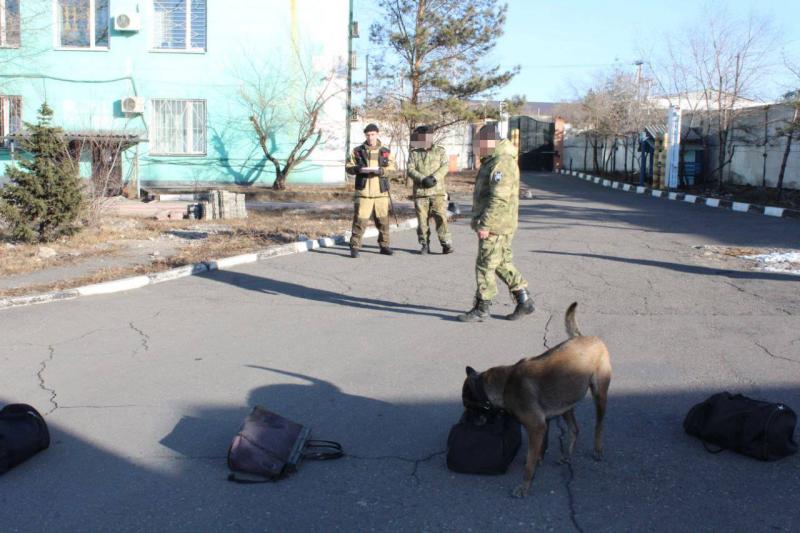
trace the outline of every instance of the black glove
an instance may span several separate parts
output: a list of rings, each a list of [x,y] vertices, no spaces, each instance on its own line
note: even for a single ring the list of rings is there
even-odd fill
[[[420,183],[423,188],[430,188],[434,187],[437,183],[437,182],[436,178],[432,175],[430,175],[422,179]]]
[[[359,165],[358,165],[354,167],[354,173],[357,174],[361,174],[362,172],[363,167]]]

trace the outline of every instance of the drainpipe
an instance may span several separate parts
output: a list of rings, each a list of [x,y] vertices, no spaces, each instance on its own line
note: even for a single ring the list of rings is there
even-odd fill
[[[346,131],[345,150],[345,162],[349,156],[350,152],[351,122],[352,114],[352,62],[353,40],[353,0],[349,0],[349,12],[348,35],[347,74],[346,116],[346,122],[345,127]]]

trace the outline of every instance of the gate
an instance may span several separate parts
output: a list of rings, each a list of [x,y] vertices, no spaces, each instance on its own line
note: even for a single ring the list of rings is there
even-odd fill
[[[509,137],[515,137],[514,130],[518,130],[519,140],[518,148],[519,152],[518,164],[521,170],[548,171],[554,171],[554,142],[555,124],[551,122],[541,121],[525,116],[517,116],[509,119]]]

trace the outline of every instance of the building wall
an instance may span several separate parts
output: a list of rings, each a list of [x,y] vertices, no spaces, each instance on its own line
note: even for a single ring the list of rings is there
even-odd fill
[[[270,185],[274,179],[273,166],[265,160],[248,120],[249,114],[239,95],[242,87],[259,73],[268,84],[303,65],[318,79],[336,65],[344,65],[348,47],[349,1],[345,0],[237,0],[235,4],[224,0],[207,0],[207,47],[204,53],[151,50],[153,21],[151,0],[111,0],[109,49],[102,51],[56,49],[56,1],[30,0],[22,2],[22,48],[0,50],[1,93],[23,95],[23,120],[35,123],[37,109],[45,99],[55,112],[54,122],[67,130],[109,130],[141,134],[142,143],[124,153],[123,176],[128,177],[138,170],[139,181],[147,187],[217,183]],[[206,100],[207,117],[206,154],[193,156],[151,156],[153,98]],[[289,175],[289,183],[343,182],[344,177],[345,79],[341,73],[336,79],[338,95],[326,106],[322,123],[328,141],[316,149],[308,162]],[[142,24],[139,32],[114,32],[113,17],[123,12],[140,14]],[[127,116],[120,109],[120,99],[136,95],[146,98],[144,114]],[[289,125],[270,139],[270,144],[280,154],[287,153],[292,129]],[[7,163],[11,155],[0,149],[0,165]],[[300,87],[285,88],[299,96]]]

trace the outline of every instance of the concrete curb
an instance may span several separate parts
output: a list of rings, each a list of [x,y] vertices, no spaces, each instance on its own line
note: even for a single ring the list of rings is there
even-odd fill
[[[761,214],[776,217],[800,219],[800,210],[785,208],[765,206],[710,197],[706,197],[651,188],[604,179],[575,171],[570,171],[562,169],[558,173],[577,177],[590,182],[597,183],[603,186],[628,192],[632,191],[638,194],[648,194],[655,197],[725,209],[739,212]]]
[[[216,270],[222,270],[259,261],[348,243],[352,233],[348,231],[343,234],[332,237],[324,237],[319,239],[299,241],[270,247],[256,252],[212,260],[205,262],[192,264],[156,273],[126,278],[59,291],[27,296],[0,298],[0,310],[9,308],[74,299],[83,296],[89,296],[126,291]],[[418,224],[416,218],[409,218],[389,227],[391,232],[405,231],[416,228]],[[377,228],[371,227],[364,232],[364,238],[376,237],[378,233]]]

